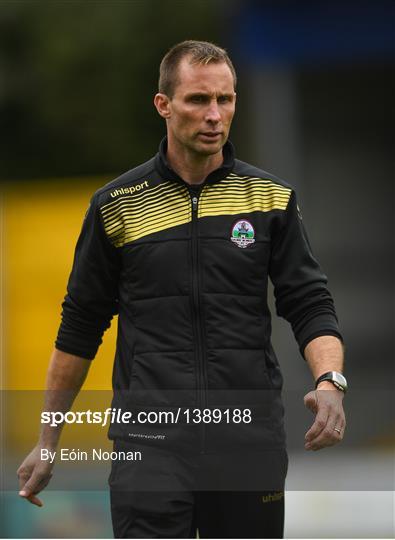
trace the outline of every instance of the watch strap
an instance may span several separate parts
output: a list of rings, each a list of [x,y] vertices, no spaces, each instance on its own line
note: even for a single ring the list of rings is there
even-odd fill
[[[332,371],[323,374],[317,379],[315,385],[315,389],[321,382],[325,381],[328,381],[332,383],[336,388],[344,392],[344,394],[347,390],[347,383],[345,377],[340,373]],[[338,379],[340,378],[344,380],[344,384]]]

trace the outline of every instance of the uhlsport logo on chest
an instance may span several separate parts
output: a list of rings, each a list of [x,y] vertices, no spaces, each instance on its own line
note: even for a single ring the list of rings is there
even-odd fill
[[[233,225],[231,235],[231,241],[236,244],[240,248],[246,248],[251,245],[255,242],[255,232],[253,227],[251,223],[247,220],[239,220]]]
[[[114,191],[110,193],[111,197],[114,198],[117,196],[122,195],[126,195],[135,193],[140,191],[146,187],[148,187],[148,182],[146,179],[144,182],[129,187],[119,188]]]

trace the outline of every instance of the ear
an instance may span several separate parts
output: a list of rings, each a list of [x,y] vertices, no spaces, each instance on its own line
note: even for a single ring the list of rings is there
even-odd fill
[[[154,104],[160,116],[161,116],[166,119],[170,118],[171,114],[170,100],[168,96],[165,94],[161,93],[157,93],[154,98]]]

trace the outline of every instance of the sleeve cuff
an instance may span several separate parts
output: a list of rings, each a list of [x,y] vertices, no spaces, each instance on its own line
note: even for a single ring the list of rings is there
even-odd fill
[[[92,360],[95,358],[98,348],[92,349],[80,349],[80,348],[60,342],[57,340],[55,344],[56,349],[69,354],[83,358],[88,360]]]
[[[312,333],[302,341],[299,347],[300,353],[305,360],[304,351],[309,342],[318,337],[328,335],[336,337],[344,344],[344,340],[343,337],[339,331],[335,329],[331,328],[329,329],[321,329],[316,331]]]

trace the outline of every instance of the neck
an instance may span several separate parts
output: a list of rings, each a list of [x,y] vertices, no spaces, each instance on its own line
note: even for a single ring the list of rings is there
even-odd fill
[[[167,160],[172,169],[186,182],[190,185],[203,183],[206,177],[213,171],[219,168],[223,162],[222,150],[216,154],[208,155],[202,155],[192,151],[187,148],[172,143],[168,139]]]

